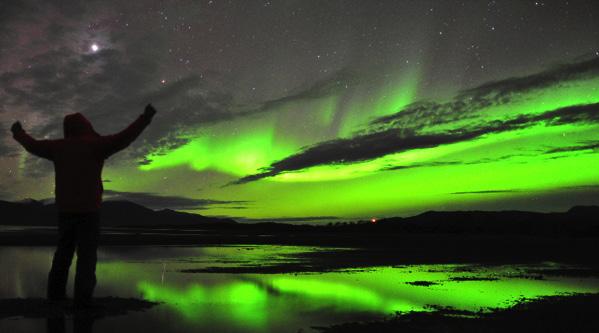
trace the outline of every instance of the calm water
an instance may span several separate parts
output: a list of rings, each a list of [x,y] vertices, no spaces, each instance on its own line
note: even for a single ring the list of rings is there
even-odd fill
[[[200,269],[210,267],[245,267],[266,266],[305,260],[297,254],[323,250],[313,247],[277,246],[260,246],[192,247],[108,247],[101,250],[97,273],[98,279],[97,296],[136,297],[164,303],[146,312],[97,320],[94,324],[94,332],[115,332],[125,330],[156,332],[286,332],[311,331],[310,326],[320,326],[351,321],[374,319],[392,315],[397,311],[426,311],[430,305],[448,306],[460,309],[490,311],[494,308],[510,307],[519,299],[568,293],[599,292],[599,278],[569,278],[543,275],[542,271],[562,267],[554,263],[542,263],[530,266],[501,266],[491,267],[456,265],[421,265],[344,270],[340,272],[269,274],[199,273],[181,273],[182,269]],[[52,248],[0,247],[0,261],[2,268],[0,279],[0,298],[42,297],[45,293],[46,276],[51,262]],[[45,332],[45,319],[10,318],[0,321],[0,332]]]

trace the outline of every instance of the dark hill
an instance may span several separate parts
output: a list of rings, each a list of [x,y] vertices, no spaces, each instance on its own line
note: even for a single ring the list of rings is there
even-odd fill
[[[110,227],[119,226],[144,227],[173,226],[196,226],[220,224],[226,224],[226,225],[237,224],[234,220],[207,217],[200,215],[175,211],[167,209],[156,211],[134,203],[126,201],[105,201],[102,206],[102,225]],[[18,202],[14,202],[0,201],[0,212],[1,220],[0,224],[5,225],[34,226],[56,226],[56,221],[57,211],[54,204],[50,204],[46,205],[41,202],[33,200],[26,200]]]
[[[102,225],[106,227],[120,226],[152,228],[161,227],[199,227],[204,229],[221,230],[227,233],[267,234],[306,233],[324,233],[332,235],[338,233],[438,234],[483,234],[556,235],[599,236],[599,206],[576,206],[566,212],[548,213],[517,211],[431,211],[410,217],[395,217],[382,219],[374,223],[363,221],[352,223],[344,222],[325,225],[295,225],[271,222],[266,222],[254,224],[238,223],[231,219],[212,218],[199,215],[175,211],[167,209],[156,211],[128,201],[105,201],[102,210]],[[27,200],[19,202],[0,201],[0,225],[56,226],[56,208],[53,204],[47,205],[35,200]]]
[[[502,234],[500,233],[521,234],[574,234],[587,233],[595,235],[599,235],[599,206],[576,206],[566,212],[546,213],[519,211],[460,211],[446,212],[430,211],[414,216],[405,218],[397,217],[379,220],[376,224],[379,230],[403,232],[448,233],[464,233],[469,232]]]

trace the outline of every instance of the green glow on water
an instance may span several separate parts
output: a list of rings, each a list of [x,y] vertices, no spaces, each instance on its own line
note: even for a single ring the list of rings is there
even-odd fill
[[[350,309],[356,311],[367,311],[387,313],[392,313],[395,311],[424,311],[423,307],[413,303],[398,299],[387,299],[382,295],[372,290],[355,285],[338,282],[331,282],[326,280],[326,276],[318,279],[306,279],[301,276],[299,277],[281,277],[275,278],[269,281],[272,287],[281,293],[301,295],[315,303],[322,303],[329,307],[332,303],[335,307],[342,309]]]
[[[138,289],[147,300],[164,302],[191,320],[202,320],[209,316],[229,318],[256,326],[265,325],[266,321],[284,321],[291,311],[321,311],[369,313],[383,315],[409,311],[430,311],[429,304],[465,310],[476,311],[510,307],[521,300],[567,293],[599,292],[599,282],[595,279],[579,279],[567,278],[538,280],[521,277],[509,277],[510,275],[525,272],[519,268],[507,266],[480,269],[476,271],[461,272],[456,265],[422,265],[399,268],[383,267],[370,269],[366,271],[334,272],[315,274],[265,274],[221,275],[216,284],[200,285],[194,282],[183,289],[144,281],[138,283]],[[427,287],[408,284],[417,281],[428,281],[434,284]],[[455,281],[451,278],[465,277],[484,280]],[[197,280],[211,274],[197,274]]]
[[[348,274],[338,273],[325,273],[317,275],[301,275],[290,277],[273,277],[268,280],[275,289],[283,293],[297,294],[327,306],[334,304],[339,307],[383,313],[392,313],[396,311],[424,311],[429,304],[454,307],[458,309],[477,311],[481,309],[504,308],[514,305],[519,299],[555,295],[563,293],[592,292],[597,291],[597,281],[589,281],[582,283],[573,279],[558,281],[543,281],[521,278],[504,278],[488,281],[453,281],[449,278],[467,275],[463,273],[447,271],[439,271],[437,266],[436,272],[429,272],[434,266],[423,265],[404,268],[378,268],[365,272],[359,271]],[[479,272],[474,276],[485,278],[494,273],[505,273],[511,268],[505,267],[498,271]],[[414,281],[429,281],[437,284],[428,287],[416,286],[406,283]],[[443,268],[451,270],[452,266]]]
[[[323,251],[317,248],[276,246],[248,246],[194,248],[190,247],[130,247],[115,249],[100,248],[97,270],[98,284],[95,297],[113,296],[141,298],[163,303],[146,312],[132,315],[168,327],[176,326],[185,332],[207,331],[260,332],[296,331],[314,326],[323,326],[350,321],[379,319],[399,311],[430,311],[429,305],[476,311],[510,307],[523,298],[533,299],[538,297],[555,295],[599,292],[599,281],[598,277],[576,278],[543,274],[544,270],[579,269],[584,267],[545,263],[534,265],[481,266],[477,265],[413,265],[397,267],[374,267],[348,271],[301,274],[268,274],[180,273],[181,269],[219,267],[258,267],[284,262],[305,251]],[[11,267],[4,275],[0,296],[4,298],[37,298],[45,294],[45,284],[53,249],[40,247],[2,247],[0,251],[0,261]],[[131,316],[119,316],[109,320],[130,322]],[[74,270],[72,268],[68,290],[71,296]],[[414,282],[428,282],[433,284],[428,287],[410,284]],[[230,263],[223,263],[223,259],[229,259]],[[540,275],[543,279],[532,279]]]
[[[300,293],[304,296],[316,298],[331,298],[336,299],[340,304],[347,302],[372,308],[380,303],[380,299],[378,295],[370,290],[353,287],[345,284],[334,283],[321,280],[310,280],[298,279],[291,277],[282,277],[271,280],[272,287],[281,292],[286,293]]]
[[[182,292],[168,288],[158,288],[146,282],[140,282],[138,285],[138,289],[142,292],[145,299],[151,301],[158,301],[165,302],[168,304],[176,304],[179,311],[186,317],[193,318],[198,315],[198,309],[195,305],[206,301],[206,293],[203,287],[197,285],[193,285]]]
[[[199,321],[210,320],[210,318],[229,319],[240,325],[263,326],[267,317],[266,298],[266,291],[252,283],[244,282],[233,282],[217,286],[204,286],[193,284],[182,290],[157,285],[143,281],[138,283],[138,289],[146,300],[162,302],[173,307],[189,320]]]

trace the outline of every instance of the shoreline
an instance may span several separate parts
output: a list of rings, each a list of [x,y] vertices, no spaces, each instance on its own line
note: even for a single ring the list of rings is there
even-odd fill
[[[101,236],[100,247],[125,246],[213,246],[246,245],[312,246],[326,248],[316,254],[306,254],[314,257],[309,259],[317,264],[316,268],[329,269],[351,267],[355,268],[371,266],[435,263],[480,263],[484,264],[519,263],[531,263],[547,261],[571,264],[596,264],[596,253],[599,253],[599,237],[570,237],[474,234],[407,234],[391,233],[387,234],[296,232],[261,234],[240,233],[234,232],[229,233],[184,229],[166,234],[157,229],[134,229],[104,228]],[[0,231],[0,246],[47,246],[52,247],[56,245],[57,235],[56,230],[40,229],[21,231]],[[349,251],[340,251],[333,248],[347,248]]]

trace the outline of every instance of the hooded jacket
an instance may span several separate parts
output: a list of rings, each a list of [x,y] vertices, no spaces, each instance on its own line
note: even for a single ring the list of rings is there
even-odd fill
[[[99,210],[102,200],[103,189],[101,176],[104,160],[119,151],[125,148],[136,139],[151,121],[151,116],[143,114],[129,126],[118,134],[103,136],[99,135],[88,120],[80,113],[66,115],[63,123],[64,139],[52,140],[36,140],[22,130],[16,132],[12,135],[26,150],[35,155],[52,161],[55,169],[55,192],[56,204],[60,212],[94,212]]]

